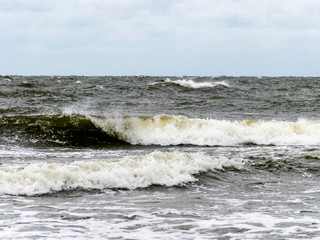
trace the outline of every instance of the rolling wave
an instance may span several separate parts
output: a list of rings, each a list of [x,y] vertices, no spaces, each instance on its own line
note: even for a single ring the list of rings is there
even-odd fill
[[[172,145],[225,146],[244,144],[271,145],[320,145],[320,121],[300,120],[294,122],[282,121],[256,121],[252,120],[242,121],[235,121],[208,119],[188,118],[183,116],[169,115],[160,115],[145,117],[109,117],[71,114],[71,115],[27,116],[22,116],[4,117],[0,118],[0,129],[2,133],[1,137],[44,143],[58,141],[63,144],[78,145],[84,146],[99,145],[129,144],[136,145],[156,145],[167,146]]]
[[[198,153],[170,152],[155,152],[141,156],[129,156],[121,159],[111,160],[101,160],[77,161],[70,163],[36,163],[21,167],[9,166],[0,168],[0,192],[4,194],[23,195],[36,195],[62,191],[66,191],[79,189],[83,190],[104,189],[129,189],[144,188],[152,185],[171,186],[177,186],[197,180],[194,175],[199,173],[231,166],[235,167],[244,165],[227,158],[215,158]]]

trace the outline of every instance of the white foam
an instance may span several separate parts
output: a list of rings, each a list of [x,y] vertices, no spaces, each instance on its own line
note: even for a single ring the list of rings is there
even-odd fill
[[[251,143],[265,145],[275,144],[276,145],[320,145],[320,121],[299,120],[295,122],[279,121],[235,121],[189,118],[181,116],[161,115],[152,117],[103,118],[90,117],[93,123],[110,135],[117,137],[122,140],[135,144],[149,145],[153,144],[160,145],[177,145],[181,144],[206,145],[210,146],[217,145],[233,145]]]
[[[184,79],[176,80],[171,80],[168,78],[164,80],[164,82],[169,83],[177,84],[177,85],[189,88],[195,88],[193,89],[202,88],[210,88],[215,87],[220,85],[222,86],[229,87],[229,86],[225,81],[213,82],[196,82],[190,79],[188,80]]]
[[[78,161],[70,163],[35,163],[22,167],[9,166],[0,168],[0,192],[7,194],[15,194],[32,195],[49,193],[53,191],[80,189],[90,189],[123,188],[128,189],[143,188],[152,185],[174,186],[197,180],[193,175],[203,171],[207,171],[211,169],[220,169],[225,166],[241,166],[242,162],[236,162],[227,158],[215,158],[198,153],[170,152],[172,153],[154,152],[143,156],[131,156],[116,160],[100,160]]]

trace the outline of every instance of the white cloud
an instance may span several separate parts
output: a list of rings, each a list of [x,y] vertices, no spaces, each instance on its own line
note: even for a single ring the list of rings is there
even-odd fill
[[[320,51],[320,24],[318,13],[320,6],[320,1],[315,0],[184,0],[54,0],[0,0],[0,51],[8,52],[20,50],[20,54],[36,52],[46,54],[54,52],[78,54],[97,53],[115,54],[128,52],[146,54],[165,53],[179,56],[182,51],[199,52],[220,52],[220,58],[223,51],[234,51],[239,52],[254,51],[277,51],[283,48],[289,50],[295,48],[302,48],[308,50]]]
[[[176,36],[189,36],[201,34],[202,38],[212,40],[212,35],[221,29],[251,29],[258,31],[265,29],[272,29],[279,30],[279,35],[284,31],[299,29],[316,29],[320,27],[317,9],[320,9],[320,2],[316,0],[216,0],[201,0],[197,1],[189,0],[158,1],[152,0],[62,0],[54,1],[46,0],[1,0],[2,28],[27,34],[38,34],[51,32],[57,35],[65,32],[78,34],[82,31],[88,34],[95,34],[107,39],[121,40],[125,38],[129,40],[138,40],[154,36],[152,34],[166,34]]]

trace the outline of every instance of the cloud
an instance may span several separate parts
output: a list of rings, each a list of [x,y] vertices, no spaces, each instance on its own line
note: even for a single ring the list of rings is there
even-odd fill
[[[105,54],[109,56],[117,54],[138,54],[145,56],[151,54],[164,58],[163,54],[171,54],[177,60],[184,50],[196,55],[204,56],[205,52],[218,55],[222,58],[223,53],[238,52],[278,51],[281,49],[294,50],[298,48],[308,51],[320,51],[320,24],[317,11],[320,7],[320,2],[316,0],[201,0],[197,1],[189,0],[73,0],[57,0],[53,1],[45,0],[0,0],[0,50],[8,54],[49,54],[59,53],[68,56],[78,56],[90,54]]]
[[[187,37],[200,40],[210,40],[218,38],[221,31],[226,33],[230,30],[235,30],[235,34],[239,34],[239,29],[246,31],[250,29],[258,33],[271,28],[280,35],[284,32],[297,31],[298,35],[302,31],[319,29],[320,25],[317,10],[320,6],[320,2],[315,0],[284,0],[280,1],[270,0],[201,0],[197,1],[187,0],[162,1],[150,0],[121,0],[117,1],[105,0],[70,0],[66,1],[30,0],[26,1],[18,0],[4,0],[0,3],[3,5],[1,13],[2,17],[2,29],[14,31],[23,35],[40,35],[44,33],[49,37],[60,36],[78,36],[83,33],[83,37],[96,37],[103,40],[126,41],[138,41],[144,39],[153,39],[161,37]]]

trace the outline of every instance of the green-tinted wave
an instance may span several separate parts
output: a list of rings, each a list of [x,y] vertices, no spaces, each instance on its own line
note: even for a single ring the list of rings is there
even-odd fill
[[[119,144],[124,144],[124,142],[107,134],[98,127],[95,126],[90,119],[82,115],[75,114],[73,115],[44,115],[22,116],[6,116],[0,118],[0,130],[1,132],[0,141],[24,143],[29,144],[56,144],[60,145],[83,146]]]

